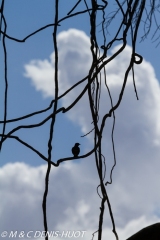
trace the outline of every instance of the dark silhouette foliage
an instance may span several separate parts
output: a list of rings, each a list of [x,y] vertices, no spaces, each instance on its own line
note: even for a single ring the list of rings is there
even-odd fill
[[[160,236],[160,223],[155,223],[157,224],[154,224],[144,228],[138,232],[133,235],[129,238],[126,240],[144,240],[142,239],[147,240],[159,240]]]

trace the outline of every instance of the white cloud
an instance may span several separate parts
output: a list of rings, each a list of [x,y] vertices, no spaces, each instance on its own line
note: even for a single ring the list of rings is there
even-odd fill
[[[60,32],[57,38],[59,53],[59,69],[60,67],[59,76],[59,90],[61,94],[71,86],[72,82],[76,83],[76,81],[82,78],[86,75],[90,65],[91,59],[90,54],[88,50],[90,46],[90,41],[86,34],[82,31],[74,29],[69,29],[71,30]],[[25,76],[32,79],[32,83],[38,91],[42,91],[42,92],[45,97],[54,97],[54,53],[52,53],[49,60],[36,60],[32,61],[28,64],[25,65]]]
[[[160,153],[160,91],[158,82],[155,76],[154,70],[150,63],[144,60],[142,64],[135,67],[135,76],[137,89],[140,101],[136,100],[133,84],[131,76],[129,78],[121,105],[116,112],[115,143],[117,159],[117,165],[113,174],[113,184],[108,186],[108,190],[118,231],[121,239],[125,239],[144,226],[160,221],[159,192],[159,175],[160,163],[159,159]],[[96,193],[96,187],[98,184],[98,178],[92,158],[83,161],[79,164],[67,163],[53,170],[51,175],[48,204],[49,226],[62,230],[62,228],[87,230],[91,233],[96,230],[98,223],[97,215],[100,201]],[[13,226],[21,227],[23,222],[18,219],[27,219],[27,223],[31,226],[33,221],[34,229],[42,225],[41,200],[44,183],[45,166],[34,168],[19,164],[5,165],[1,170],[2,183],[3,187],[2,192],[5,200],[0,211],[5,220],[2,227],[12,226],[12,220],[8,221],[5,219],[13,219],[17,210],[18,216]],[[61,93],[86,75],[89,69],[91,58],[89,50],[89,38],[81,31],[72,29],[67,31],[61,32],[58,36],[59,58],[59,65],[60,69],[59,78]],[[54,54],[52,54],[49,61],[35,60],[25,66],[27,77],[31,78],[33,85],[46,96],[54,96],[53,76]],[[109,64],[107,68],[107,82],[113,97],[114,104],[117,101],[122,84],[125,69],[128,63],[131,52],[130,46],[127,46],[124,52]],[[86,133],[92,129],[91,118],[89,112],[87,96],[85,96],[67,116],[74,123],[80,126],[82,133]],[[108,119],[103,137],[103,153],[106,157],[107,171],[107,179],[113,162],[113,158],[111,140],[111,133],[112,119]],[[102,89],[100,109],[100,120],[104,114],[108,112],[110,104],[106,88],[102,81]],[[80,91],[82,87],[78,87],[62,100],[62,105],[66,106],[73,101]],[[111,237],[112,232],[105,229],[104,233],[106,237]],[[106,226],[111,226],[110,219],[106,213]],[[92,138],[89,136],[88,141],[92,142]],[[4,178],[8,170],[8,177]],[[116,50],[117,47],[113,49],[111,54]],[[26,230],[30,226],[26,224]],[[11,204],[11,195],[13,200]]]
[[[92,233],[97,230],[98,222],[97,216],[99,212],[99,206],[100,202],[96,192],[97,180],[95,169],[90,158],[90,160],[77,164],[70,163],[61,165],[58,169],[52,168],[50,176],[50,183],[47,209],[48,215],[49,231],[59,231],[60,233],[74,230],[75,231],[86,231],[84,238],[85,239],[91,238]],[[44,188],[44,181],[46,169],[46,164],[38,167],[32,167],[22,163],[16,163],[14,164],[7,164],[0,169],[1,197],[0,218],[4,220],[1,221],[0,232],[5,230],[9,233],[16,230],[18,235],[22,231],[24,231],[26,235],[28,231],[33,231],[30,236],[38,235],[41,233],[35,231],[43,231],[42,216],[42,212],[41,207]],[[120,239],[125,239],[135,232],[144,227],[160,220],[160,218],[153,215],[148,219],[144,214],[138,217],[125,222],[124,226],[117,225],[117,229]],[[112,228],[109,221],[108,224],[104,224],[104,237],[113,238]],[[124,213],[121,215],[123,219]],[[87,175],[87,178],[83,177]]]
[[[38,91],[43,91],[44,97],[53,96],[54,91],[53,82],[53,77],[54,73],[52,59],[50,56],[51,61],[49,62],[48,60],[40,61],[42,60],[32,61],[27,65],[25,67],[26,72],[25,76],[29,78],[33,78],[34,75],[34,80],[32,83]],[[44,80],[45,77],[45,82]]]
[[[50,176],[50,183],[47,209],[48,215],[49,231],[61,231],[70,229],[79,230],[85,229],[92,226],[91,222],[95,224],[95,212],[92,212],[96,205],[98,199],[94,190],[96,189],[96,178],[92,180],[92,173],[96,174],[93,166],[90,173],[88,165],[91,164],[91,160],[88,161],[81,164],[74,164],[70,163],[61,165],[59,168],[52,168]],[[46,169],[46,164],[38,167],[32,167],[22,163],[16,163],[14,164],[7,164],[0,169],[0,177],[1,187],[0,192],[1,196],[0,217],[4,221],[1,221],[0,232],[5,230],[9,232],[12,231],[43,231],[42,207],[41,209],[44,186],[44,181]],[[88,177],[87,179],[82,177],[85,173]]]

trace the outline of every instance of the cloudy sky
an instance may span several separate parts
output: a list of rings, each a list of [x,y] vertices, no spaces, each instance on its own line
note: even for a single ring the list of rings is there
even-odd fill
[[[153,223],[160,221],[159,191],[160,153],[160,94],[159,83],[160,75],[157,58],[159,49],[147,39],[145,42],[137,45],[138,53],[144,57],[143,64],[135,66],[135,77],[139,100],[137,102],[131,76],[129,77],[122,102],[116,113],[116,122],[114,135],[117,163],[113,176],[113,184],[106,187],[107,188],[113,211],[118,234],[121,240],[125,239],[142,228]],[[0,234],[4,231],[32,232],[43,231],[42,201],[44,186],[44,180],[47,166],[45,162],[37,155],[14,140],[6,140],[3,145],[0,157],[0,219],[1,223]],[[52,167],[49,184],[49,192],[47,205],[49,231],[87,231],[82,239],[91,239],[93,232],[97,230],[100,199],[96,191],[99,181],[94,158],[93,154],[89,157],[75,162],[71,161],[62,164],[57,168]],[[51,27],[29,39],[24,43],[19,43],[6,39],[8,58],[8,79],[9,83],[8,98],[8,119],[19,117],[28,113],[46,108],[54,97],[54,52],[52,36],[53,28]],[[59,54],[59,78],[60,94],[87,75],[91,61],[89,31],[88,18],[85,14],[83,18],[78,18],[74,21],[63,22],[57,35]],[[92,129],[91,119],[87,96],[86,96],[67,114],[60,113],[57,117],[53,147],[52,159],[56,162],[59,158],[72,157],[71,149],[75,142],[79,142],[81,146],[81,154],[87,153],[93,146],[93,136],[81,137]],[[53,0],[46,5],[42,0],[38,0],[31,4],[26,1],[22,3],[17,0],[14,3],[6,0],[5,12],[8,25],[7,30],[8,35],[21,39],[37,29],[47,24],[53,23],[54,5]],[[106,68],[107,82],[113,97],[113,102],[116,103],[123,82],[124,72],[129,62],[131,54],[131,48],[128,44],[123,53],[111,62]],[[21,129],[16,134],[24,140],[47,156],[47,143],[49,135],[49,121],[43,127],[31,130]],[[103,136],[103,155],[105,155],[107,168],[106,181],[109,180],[109,174],[114,161],[112,149],[111,134],[113,119],[108,119]],[[109,98],[102,73],[102,87],[100,109],[100,119],[110,110]],[[6,132],[19,125],[38,123],[49,115],[51,111],[21,122],[7,125]],[[75,89],[59,102],[59,106],[67,107],[76,97],[84,87],[85,83]],[[111,221],[106,207],[103,238],[115,239],[112,230]],[[1,109],[0,116],[3,120],[3,111],[4,83],[1,81],[0,90]],[[65,8],[60,0],[61,8],[60,17],[64,16],[74,4],[73,0]],[[1,70],[0,74],[2,81],[4,75],[3,64],[3,49],[1,43]],[[121,45],[115,45],[108,54],[113,54]],[[101,32],[99,32],[99,43],[101,43]]]

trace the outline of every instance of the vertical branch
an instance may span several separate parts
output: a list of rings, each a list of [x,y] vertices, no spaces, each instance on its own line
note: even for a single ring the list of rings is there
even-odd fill
[[[113,109],[113,120],[112,131],[111,135],[112,143],[113,155],[114,159],[114,163],[110,172],[110,182],[107,181],[105,184],[105,185],[110,184],[112,184],[112,174],[114,169],[116,165],[116,155],[114,141],[114,136],[115,120],[115,114]],[[105,83],[109,96],[111,104],[112,110],[113,108],[113,102],[110,90],[107,84],[106,74],[105,65],[104,67],[104,77]]]
[[[4,4],[4,0],[2,0],[0,12],[1,12],[0,25],[0,38],[1,40],[1,36],[2,22],[3,14]]]
[[[99,165],[98,170],[99,174],[100,184],[102,196],[101,202],[100,213],[99,220],[98,235],[98,240],[101,240],[102,238],[103,221],[103,219],[105,208],[105,202],[106,200],[104,192],[105,192],[104,188],[103,179],[103,169],[102,162],[101,147],[101,140],[100,140],[98,148],[99,156],[98,155],[99,161]]]
[[[103,180],[103,170],[102,161],[101,144],[101,140],[98,147],[99,149],[99,165],[97,170],[98,170],[100,182],[101,191],[102,195],[100,211],[99,220],[98,236],[98,240],[101,240],[102,238],[103,223],[103,219],[105,208],[105,203],[107,200],[107,203],[111,220],[113,229],[112,230],[117,240],[119,239],[117,234],[116,229],[114,218],[111,206],[107,193]]]
[[[92,74],[96,71],[97,65],[98,60],[97,59],[98,45],[96,39],[96,18],[97,4],[95,0],[92,0],[92,11],[90,15],[90,24],[91,28],[90,32],[91,38],[90,36],[91,46],[92,60],[92,64],[89,72],[88,83],[89,81],[88,88],[88,95],[89,99],[90,107],[91,112],[94,125],[95,130],[99,136],[99,131],[97,123],[97,116],[98,118],[96,111],[94,109],[94,100],[91,93],[91,82]],[[94,82],[96,80],[93,80],[93,84]]]
[[[43,210],[44,226],[45,231],[47,234],[48,228],[47,219],[47,215],[46,208],[48,191],[49,183],[49,176],[51,168],[51,164],[52,150],[52,144],[53,134],[56,117],[56,113],[58,102],[58,53],[57,40],[57,36],[58,10],[58,6],[59,0],[56,0],[55,5],[55,23],[53,35],[53,39],[55,52],[55,76],[54,74],[55,80],[55,100],[53,112],[53,116],[51,121],[50,130],[50,134],[48,144],[48,165],[45,180],[45,189],[44,193],[42,206]],[[48,235],[46,235],[44,240],[48,240]]]
[[[2,41],[3,45],[4,55],[4,71],[5,85],[5,89],[4,104],[4,121],[3,125],[2,136],[0,146],[0,151],[2,147],[2,145],[3,137],[5,133],[6,124],[7,116],[7,102],[8,90],[8,86],[7,71],[7,54],[5,41],[5,37],[7,26],[7,24],[4,17],[2,18],[4,22],[4,32]],[[1,15],[2,17],[2,12]]]
[[[102,138],[102,134],[103,133],[99,134],[98,123],[97,125],[98,120],[97,115],[98,117],[98,102],[100,98],[100,91],[99,93],[99,97],[97,97],[98,95],[99,88],[98,75],[97,77],[98,71],[97,67],[98,62],[97,59],[98,47],[96,39],[96,20],[97,2],[94,0],[92,2],[92,9],[93,9],[90,17],[91,21],[91,49],[93,60],[92,65],[89,76],[95,71],[96,75],[96,83],[97,81],[96,88],[97,86],[96,92],[96,96],[95,101],[94,103],[93,98],[91,102],[91,90],[89,85],[88,92],[90,102],[90,106],[95,129],[94,143],[96,146],[97,142],[97,138],[98,140],[98,147],[96,151],[95,152],[95,156],[96,164],[100,182],[100,186],[102,195],[99,219],[98,234],[98,240],[101,240],[102,238],[103,225],[103,221],[105,210],[105,202],[107,202],[108,207],[111,220],[113,228],[113,232],[117,240],[118,240],[118,236],[116,230],[115,223],[114,219],[110,202],[107,193],[104,182],[103,172],[102,155],[102,148],[101,144]],[[103,25],[104,23],[104,11],[102,11],[103,13],[103,19],[102,26],[104,38],[104,46],[106,41]],[[112,132],[112,139],[113,141],[113,136],[114,126],[115,122],[114,122]],[[114,149],[114,143],[112,140],[113,146],[113,151]],[[96,108],[94,112],[94,107]],[[114,120],[115,121],[115,117]]]
[[[98,122],[98,103],[100,96],[100,94],[98,98],[99,85],[98,78],[97,74],[98,74],[97,68],[98,60],[97,62],[98,47],[96,39],[96,20],[97,2],[94,0],[92,0],[92,12],[90,16],[91,28],[91,48],[92,56],[93,60],[89,75],[89,81],[94,71],[97,72],[96,77],[96,83],[97,81],[96,88],[97,86],[96,92],[96,96],[95,100],[96,102],[94,104],[94,100],[91,96],[91,87],[89,84],[88,90],[88,94],[90,103],[90,107],[94,124],[95,131],[94,134],[94,143],[96,147],[97,142],[97,138],[99,143],[98,148],[95,152],[95,157],[98,174],[99,175],[101,191],[102,195],[100,211],[99,219],[98,234],[98,240],[102,240],[103,220],[105,209],[105,202],[107,201],[108,206],[111,219],[113,227],[113,233],[114,233],[117,240],[118,240],[118,236],[116,232],[114,219],[111,207],[104,183],[102,158],[101,143],[102,137],[100,133],[99,135],[99,130],[97,122]],[[98,150],[98,155],[97,153]]]

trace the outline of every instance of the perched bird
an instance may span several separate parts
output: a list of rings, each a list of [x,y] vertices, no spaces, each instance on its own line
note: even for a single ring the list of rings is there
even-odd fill
[[[76,157],[77,157],[80,152],[79,144],[80,145],[79,143],[75,143],[74,147],[72,148],[72,152],[75,158]]]

